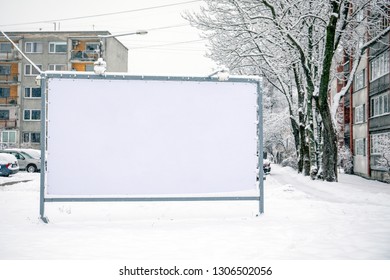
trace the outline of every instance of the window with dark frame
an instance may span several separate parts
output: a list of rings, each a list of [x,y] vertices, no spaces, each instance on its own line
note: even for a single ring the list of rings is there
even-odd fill
[[[26,42],[25,45],[25,52],[28,53],[43,53],[43,43],[41,42]]]
[[[0,98],[6,98],[10,97],[10,88],[0,88]]]
[[[49,53],[66,53],[67,51],[67,43],[65,42],[50,42],[49,45]]]
[[[9,120],[9,110],[0,110],[0,120]]]
[[[24,111],[24,120],[27,121],[37,121],[41,119],[41,110],[27,109],[25,110]]]
[[[25,88],[25,96],[23,97],[28,98],[41,98],[41,88],[32,88],[28,87],[30,88]]]

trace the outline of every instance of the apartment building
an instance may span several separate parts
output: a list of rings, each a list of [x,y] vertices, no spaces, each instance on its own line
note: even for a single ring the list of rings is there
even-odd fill
[[[355,73],[353,83],[348,92],[344,97],[342,103],[343,111],[342,138],[338,140],[349,148],[353,155],[353,170],[355,174],[368,178],[384,181],[390,181],[389,173],[386,167],[378,161],[381,157],[383,153],[383,147],[379,140],[390,138],[390,43],[390,31],[369,47],[364,53]],[[345,55],[342,72],[343,71],[347,78],[355,62]]]
[[[98,37],[110,35],[109,31],[96,31],[76,32],[55,31],[51,32],[5,32],[10,38],[41,70],[62,71],[93,71],[94,63],[99,57],[103,57],[107,64],[107,71],[114,72],[127,72],[128,66],[128,49],[114,37],[104,38]],[[38,71],[24,58],[4,36],[0,36],[0,147],[16,147],[39,148],[41,140],[40,130],[41,110],[41,90],[36,81]]]
[[[383,137],[390,140],[390,56],[390,33],[388,33],[384,39],[384,41],[379,41],[369,49],[369,72],[367,78],[369,79],[368,86],[368,106],[366,109],[369,116],[368,121],[368,136],[367,159],[369,167],[368,174],[372,178],[389,181],[389,173],[377,162],[381,155],[381,144],[379,140]]]

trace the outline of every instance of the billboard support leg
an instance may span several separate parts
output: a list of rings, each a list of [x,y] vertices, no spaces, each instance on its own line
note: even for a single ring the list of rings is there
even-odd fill
[[[40,83],[41,89],[41,138],[40,136],[41,142],[41,161],[40,184],[40,218],[44,223],[48,223],[49,221],[47,217],[45,217],[45,196],[44,198],[45,190],[45,184],[46,162],[46,97],[46,77],[43,75],[37,77],[37,83]]]
[[[260,196],[259,205],[259,215],[264,213],[264,182],[263,161],[263,114],[262,93],[261,83],[262,82],[258,81],[257,89],[258,99],[258,124],[257,128],[258,136],[258,162],[259,190]]]

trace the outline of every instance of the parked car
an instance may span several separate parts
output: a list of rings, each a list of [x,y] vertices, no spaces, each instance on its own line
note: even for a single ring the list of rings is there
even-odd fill
[[[263,170],[264,174],[270,174],[271,168],[271,164],[270,160],[266,159],[264,159],[263,162]]]
[[[20,148],[22,149],[17,149],[19,150],[23,153],[25,153],[32,157],[37,159],[41,159],[41,151],[36,149],[32,149]]]
[[[5,153],[10,154],[15,156],[18,162],[20,170],[25,170],[28,172],[35,172],[40,170],[41,165],[41,161],[40,159],[33,156],[26,152],[21,149],[4,149],[6,150],[1,150],[0,153]]]
[[[12,155],[7,153],[0,153],[0,176],[4,176],[8,177],[9,175],[17,173],[19,171],[19,167],[18,162],[15,156]]]

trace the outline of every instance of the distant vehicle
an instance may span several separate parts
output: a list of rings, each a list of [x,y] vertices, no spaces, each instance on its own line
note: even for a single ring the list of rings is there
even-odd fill
[[[18,162],[15,156],[12,155],[7,153],[0,153],[0,176],[3,176],[8,177],[9,175],[17,173],[19,171],[19,167]]]
[[[0,153],[5,153],[10,154],[15,156],[18,162],[20,170],[21,169],[31,173],[39,171],[41,166],[41,160],[34,155],[35,156],[29,155],[31,154],[27,152],[22,149],[4,149],[6,150],[1,150]]]
[[[17,149],[22,153],[27,154],[32,157],[37,159],[41,159],[41,151],[36,149],[28,149],[22,148],[24,149],[20,148],[22,149]]]
[[[270,160],[266,159],[264,159],[263,162],[263,170],[264,174],[270,174],[271,168],[271,164]]]

